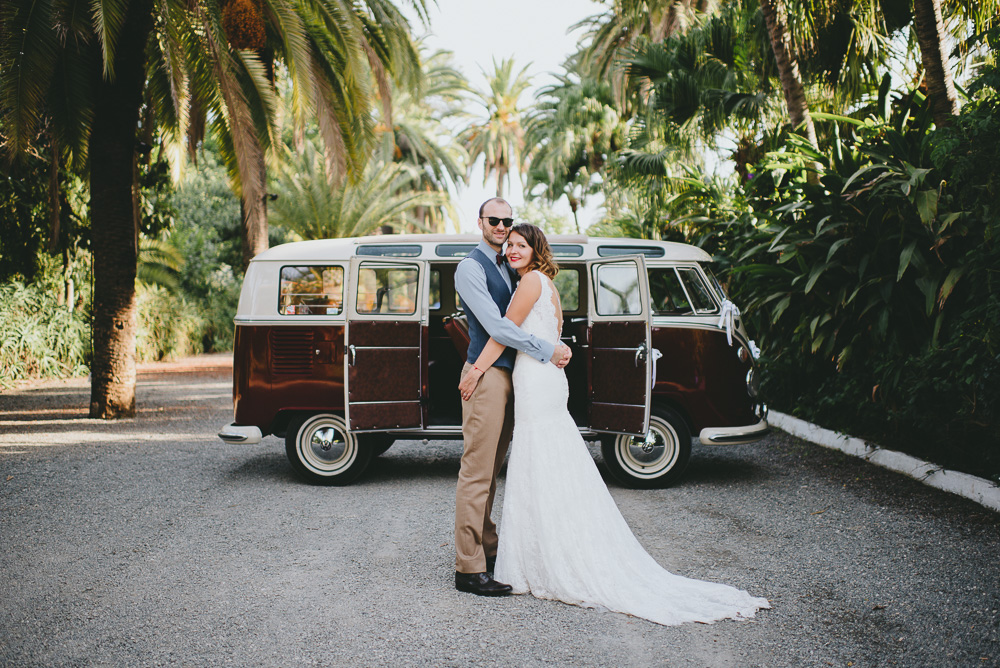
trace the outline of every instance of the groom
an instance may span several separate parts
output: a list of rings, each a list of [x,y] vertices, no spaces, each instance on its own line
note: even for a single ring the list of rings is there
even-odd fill
[[[511,377],[516,350],[520,350],[541,361],[564,367],[569,361],[572,352],[563,344],[554,345],[527,334],[504,317],[518,276],[508,265],[501,251],[513,223],[511,206],[502,198],[492,198],[480,206],[478,224],[483,236],[476,248],[458,264],[455,275],[455,285],[468,320],[470,341],[462,376],[469,372],[490,337],[509,347],[490,368],[485,370],[470,400],[463,402],[463,429],[464,447],[456,494],[455,538],[456,552],[456,590],[484,596],[502,596],[511,593],[511,586],[495,581],[492,576],[498,547],[498,533],[491,516],[496,486],[496,476],[504,461],[513,431],[513,389]]]

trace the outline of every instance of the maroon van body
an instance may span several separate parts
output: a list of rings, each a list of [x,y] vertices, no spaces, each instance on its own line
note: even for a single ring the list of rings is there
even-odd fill
[[[289,460],[301,477],[318,484],[347,484],[362,474],[370,461],[400,438],[461,438],[461,406],[457,385],[468,342],[464,321],[453,286],[454,267],[477,240],[475,236],[403,235],[286,244],[257,256],[248,270],[236,320],[233,381],[234,421],[219,433],[224,441],[253,443],[270,434],[285,438]],[[568,370],[570,410],[586,438],[600,439],[607,468],[621,483],[637,487],[664,486],[679,479],[688,461],[693,434],[704,444],[749,443],[767,434],[766,408],[757,398],[755,367],[756,347],[743,330],[738,314],[704,266],[711,258],[695,247],[666,242],[557,235],[549,238],[562,270],[557,278],[564,310],[563,341],[575,351]]]

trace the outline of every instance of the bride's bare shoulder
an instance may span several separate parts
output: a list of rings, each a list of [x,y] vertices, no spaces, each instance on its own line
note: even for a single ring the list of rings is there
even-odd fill
[[[541,282],[534,272],[529,272],[520,278],[512,298],[512,305],[517,305],[524,304],[528,308],[537,300],[541,292]]]
[[[523,285],[525,289],[534,290],[540,290],[542,283],[542,274],[536,270],[527,273],[520,278],[519,283],[519,287]]]
[[[540,270],[536,269],[531,271],[528,275],[530,275],[540,288],[543,285],[548,285],[551,287],[554,285],[551,278],[549,277],[543,272]]]

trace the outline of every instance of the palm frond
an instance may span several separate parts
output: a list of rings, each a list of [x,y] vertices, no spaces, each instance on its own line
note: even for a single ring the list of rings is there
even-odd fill
[[[185,260],[179,249],[165,240],[144,237],[140,237],[138,253],[136,278],[144,283],[160,285],[170,290],[176,290],[179,286],[179,274],[185,265]]]
[[[52,21],[52,2],[13,3],[7,2],[0,9],[0,31],[5,37],[0,43],[0,113],[2,117],[2,140],[4,148],[10,157],[25,151],[34,139],[44,112],[51,78],[58,59],[58,42]]]
[[[228,158],[230,175],[235,176],[234,185],[242,199],[249,201],[260,201],[265,195],[264,173],[265,161],[253,115],[238,77],[237,68],[223,38],[222,25],[201,11],[201,17],[205,30],[202,37],[223,104],[220,110],[227,130],[224,134],[231,145],[231,154],[224,150],[223,155]]]
[[[90,0],[90,4],[94,27],[102,54],[103,76],[112,81],[115,77],[114,64],[117,42],[126,19],[129,8],[129,0]]]

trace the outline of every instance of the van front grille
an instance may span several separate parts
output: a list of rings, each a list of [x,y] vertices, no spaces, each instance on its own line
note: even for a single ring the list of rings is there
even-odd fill
[[[308,374],[312,372],[314,356],[313,351],[314,333],[310,330],[280,328],[271,330],[269,338],[271,366],[272,373],[278,375],[293,375]]]

